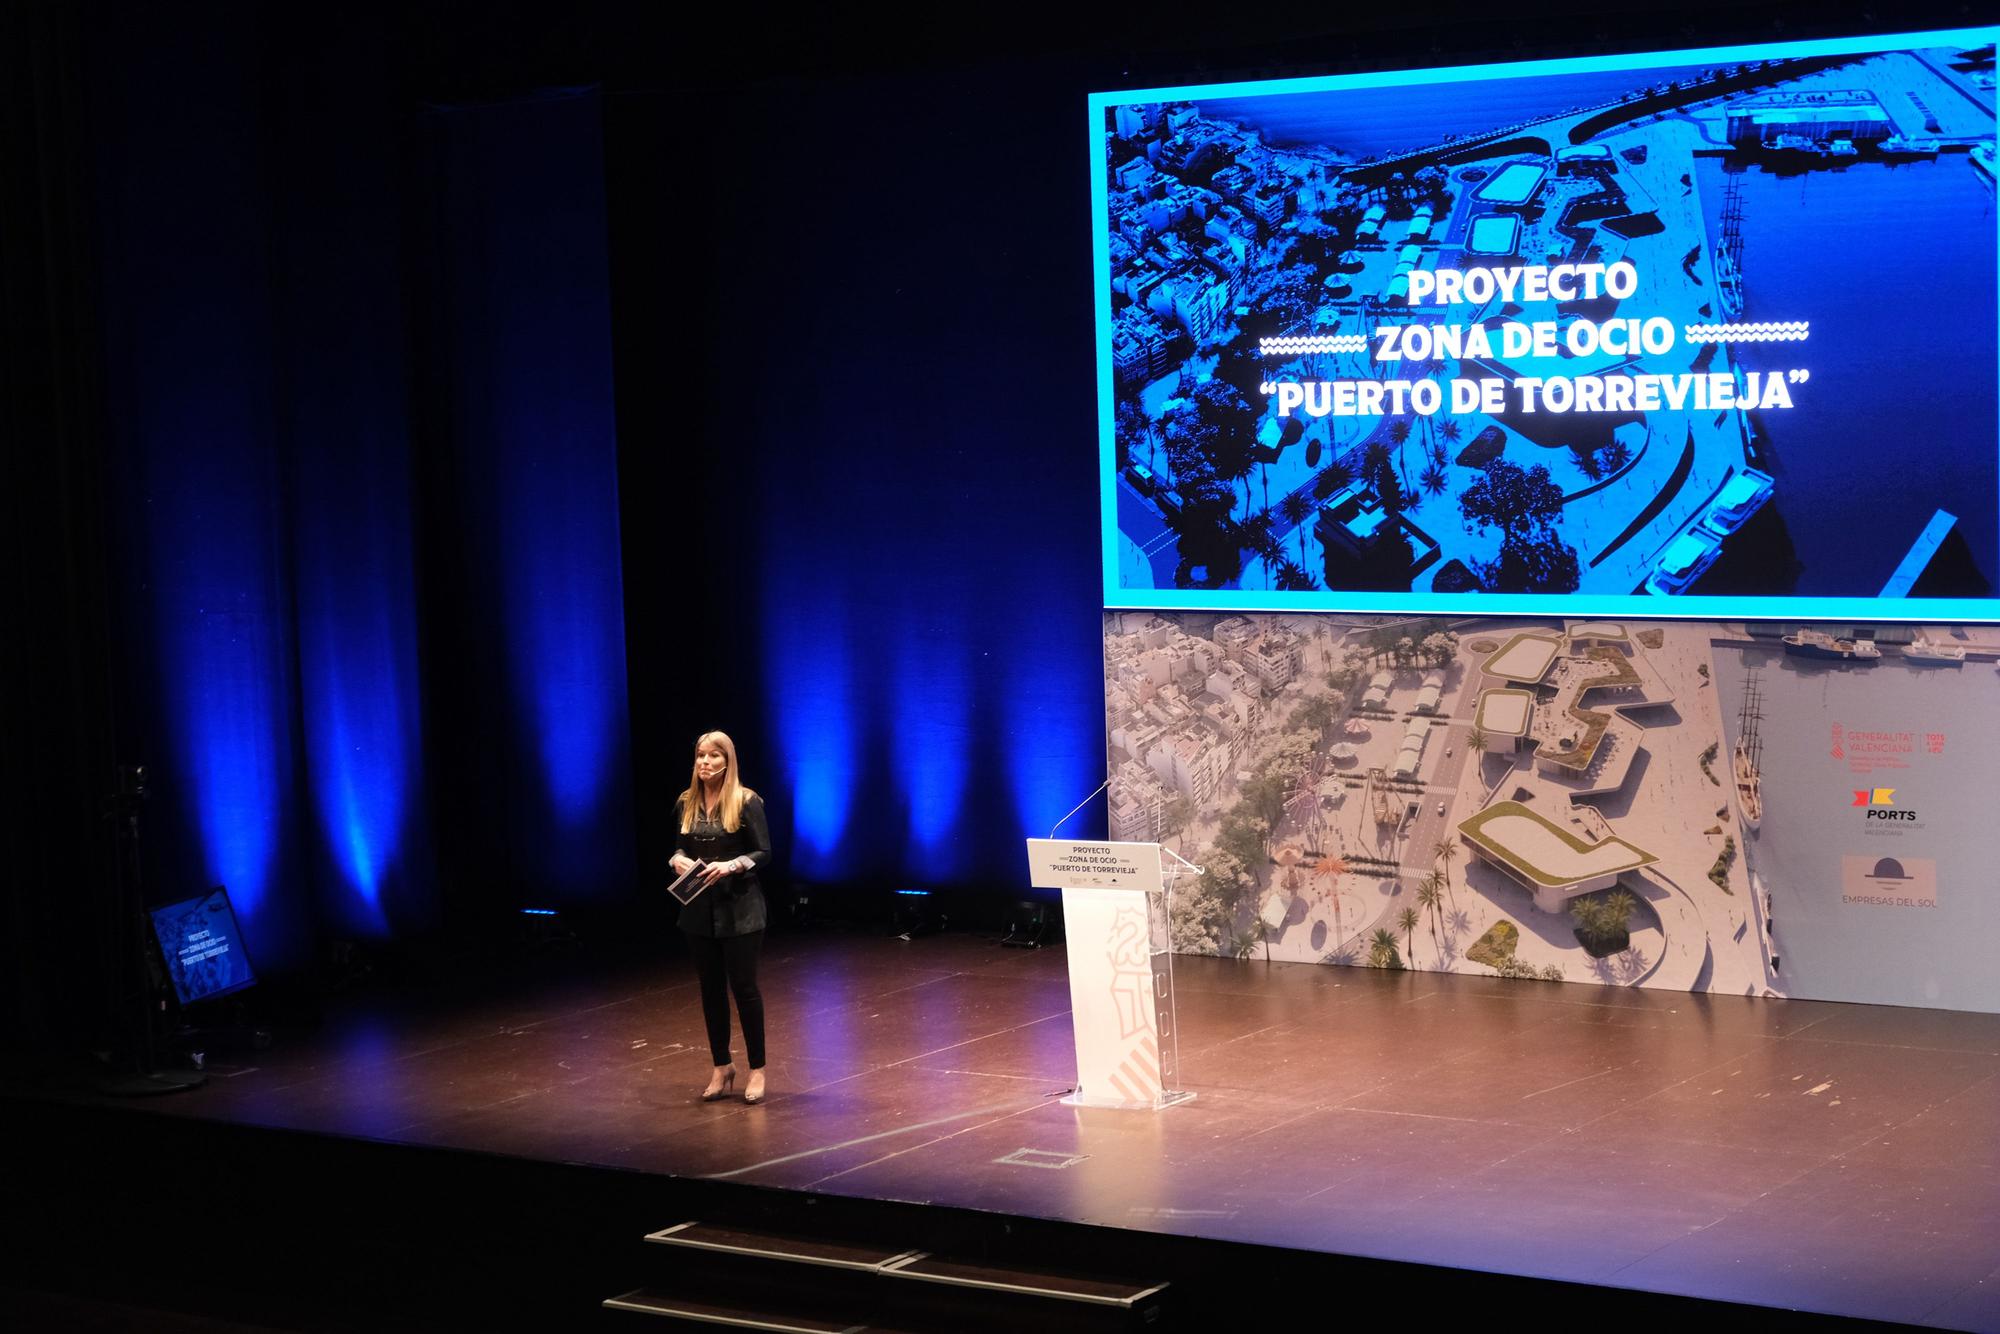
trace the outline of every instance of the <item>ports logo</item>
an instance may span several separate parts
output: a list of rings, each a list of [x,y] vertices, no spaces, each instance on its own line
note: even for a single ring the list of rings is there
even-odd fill
[[[1852,791],[1851,808],[1865,808],[1864,818],[1870,820],[1915,821],[1917,817],[1914,810],[1896,808],[1895,799],[1896,788],[1877,788]]]

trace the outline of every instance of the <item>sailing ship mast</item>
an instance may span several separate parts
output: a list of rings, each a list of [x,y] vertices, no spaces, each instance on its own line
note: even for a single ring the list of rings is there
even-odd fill
[[[1738,722],[1738,736],[1734,750],[1732,768],[1741,816],[1747,828],[1755,829],[1761,821],[1761,770],[1762,748],[1760,725],[1763,716],[1761,710],[1761,684],[1758,672],[1753,667],[1746,679]]]

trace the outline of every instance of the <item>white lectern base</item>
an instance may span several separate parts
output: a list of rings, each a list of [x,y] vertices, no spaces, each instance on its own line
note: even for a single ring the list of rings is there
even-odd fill
[[[1136,1103],[1112,1099],[1092,1098],[1080,1092],[1060,1099],[1061,1104],[1069,1106],[1122,1110],[1156,1110],[1193,1101],[1197,1095],[1191,1091],[1164,1092],[1157,1101]]]
[[[1062,889],[1067,967],[1078,1074],[1074,1092],[1061,1101],[1071,1106],[1121,1110],[1154,1111],[1193,1099],[1194,1094],[1170,1089],[1179,1079],[1177,1026],[1173,1001],[1169,889],[1162,865],[1162,850],[1157,843],[1068,843],[1029,839],[1031,883]]]

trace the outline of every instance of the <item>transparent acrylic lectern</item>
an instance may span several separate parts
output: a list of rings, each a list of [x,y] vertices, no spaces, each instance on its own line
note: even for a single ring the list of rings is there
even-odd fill
[[[1179,1090],[1178,1042],[1170,929],[1174,881],[1200,869],[1159,844],[1029,839],[1032,884],[1061,889],[1079,1083],[1066,1104],[1091,1107],[1157,1109],[1193,1099],[1194,1093]]]

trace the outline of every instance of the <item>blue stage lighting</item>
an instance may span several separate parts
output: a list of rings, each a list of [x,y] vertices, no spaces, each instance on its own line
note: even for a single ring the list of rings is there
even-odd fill
[[[969,658],[979,629],[974,620],[977,604],[940,587],[921,616],[913,612],[903,617],[895,635],[880,645],[891,687],[892,780],[903,797],[909,823],[905,864],[941,879],[956,878],[971,869],[965,865],[967,842],[963,837],[964,797],[971,775],[973,683]]]
[[[780,581],[775,603],[785,609],[766,626],[773,645],[767,658],[772,711],[777,723],[783,783],[791,798],[792,865],[804,875],[834,878],[853,875],[852,850],[845,847],[860,732],[856,724],[847,627],[837,605],[811,602],[803,590],[797,590],[798,606],[786,597],[788,581]]]

